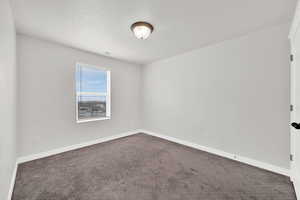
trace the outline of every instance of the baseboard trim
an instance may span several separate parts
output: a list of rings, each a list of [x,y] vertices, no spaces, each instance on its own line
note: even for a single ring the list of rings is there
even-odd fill
[[[300,199],[300,180],[299,173],[292,169],[291,170],[290,175],[290,179],[293,183],[294,188],[296,195],[297,199]],[[293,169],[293,166],[292,167]]]
[[[13,172],[11,183],[8,196],[8,200],[11,200],[13,192],[17,171],[18,164],[50,156],[69,151],[101,143],[113,140],[140,133],[143,133],[157,137],[173,142],[204,151],[210,153],[223,157],[237,161],[263,169],[270,171],[287,176],[291,177],[290,170],[252,159],[245,157],[226,152],[213,148],[201,145],[183,140],[165,135],[142,129],[131,131],[107,137],[105,137],[94,140],[73,145],[52,150],[18,158]],[[294,186],[298,197],[300,194],[300,190],[297,190],[298,188],[300,189],[300,183],[294,182]]]
[[[201,145],[183,140],[165,135],[142,129],[131,131],[119,134],[90,141],[69,146],[56,149],[27,156],[19,157],[17,160],[17,165],[26,162],[46,157],[73,150],[89,146],[96,144],[101,143],[120,138],[136,134],[141,132],[150,135],[154,136],[171,141],[177,143],[194,148],[211,153],[217,155],[237,161],[251,165],[260,168],[277,173],[290,177],[290,170],[259,161],[242,156],[237,155],[213,148]],[[18,168],[16,167],[15,171]]]
[[[296,195],[297,199],[300,199],[300,183],[295,179],[293,179],[294,190],[295,190]]]
[[[274,165],[259,161],[245,157],[226,152],[213,148],[204,146],[194,143],[186,141],[176,138],[168,136],[163,134],[159,134],[151,131],[145,130],[140,130],[139,132],[154,136],[174,142],[180,144],[197,149],[210,153],[230,159],[253,166],[270,171],[287,176],[290,176],[290,170],[288,169],[282,168]]]
[[[69,146],[56,149],[48,151],[30,155],[28,156],[19,157],[17,160],[17,164],[18,164],[34,160],[38,159],[43,158],[61,153],[77,149],[89,146],[96,144],[105,142],[116,139],[132,135],[139,133],[139,130],[134,130],[136,131],[131,131],[107,137],[105,137],[90,141],[77,144]]]
[[[15,181],[17,173],[18,164],[16,161],[14,168],[10,184],[10,187],[8,193],[8,198],[6,199],[11,200],[14,188]]]

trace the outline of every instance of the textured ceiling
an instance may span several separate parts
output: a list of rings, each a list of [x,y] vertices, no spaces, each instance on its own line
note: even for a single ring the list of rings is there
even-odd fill
[[[110,56],[116,58],[132,62],[143,64],[182,53],[202,46],[232,38],[268,26],[291,21],[297,0],[184,0],[65,0],[12,0],[16,20],[17,32],[60,43],[94,53],[105,55],[105,52],[110,52]],[[154,25],[155,30],[148,40],[137,40],[130,31],[130,24],[141,20],[148,21]]]

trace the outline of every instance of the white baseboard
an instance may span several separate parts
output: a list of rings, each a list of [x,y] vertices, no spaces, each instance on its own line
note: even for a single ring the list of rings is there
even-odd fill
[[[8,193],[8,198],[6,199],[11,200],[14,188],[15,181],[17,172],[18,165],[16,161],[14,168],[10,184],[9,192]]]
[[[300,185],[299,180],[298,182],[295,178],[293,181],[293,183],[294,187],[297,199],[300,199]]]
[[[134,130],[136,131],[131,131],[115,135],[107,137],[101,138],[94,140],[77,144],[69,146],[56,149],[48,151],[21,157],[18,158],[17,161],[18,164],[34,160],[50,156],[65,152],[81,148],[89,146],[96,144],[105,142],[116,139],[128,136],[139,133],[138,130]]]
[[[65,152],[96,144],[128,136],[136,134],[141,132],[146,134],[151,135],[171,141],[177,143],[194,148],[211,153],[217,155],[234,160],[251,165],[257,167],[277,173],[285,175],[290,177],[290,170],[259,161],[245,157],[226,152],[213,148],[204,146],[190,142],[182,140],[176,138],[161,134],[156,133],[146,130],[141,129],[139,130],[131,131],[107,137],[101,138],[95,140],[82,143],[73,145],[52,150],[18,158],[17,160],[17,164],[26,162],[46,157]]]
[[[300,173],[297,171],[293,170],[293,165],[290,173],[290,179],[293,183],[297,199],[300,199],[300,176],[299,178]]]
[[[160,134],[149,131],[142,129],[138,129],[140,130],[131,131],[107,137],[101,138],[95,140],[73,145],[52,150],[31,155],[17,158],[16,165],[12,177],[8,198],[8,200],[11,200],[12,195],[18,166],[18,164],[38,159],[50,156],[69,151],[96,144],[101,143],[120,138],[132,135],[139,133],[143,133],[154,136],[174,142],[180,144],[197,149],[227,158],[244,163],[260,168],[270,171],[288,176],[290,176],[290,170],[259,161],[245,157],[233,154],[216,149],[209,147],[204,146],[190,142],[179,139],[165,135]],[[295,189],[298,197],[300,191],[296,189],[298,188],[300,189],[300,183],[294,182]]]
[[[11,200],[13,192],[16,176],[17,172],[18,164],[38,159],[50,156],[69,151],[89,146],[96,144],[101,143],[120,138],[132,135],[139,133],[139,130],[134,130],[136,131],[131,131],[107,137],[101,138],[94,140],[82,143],[69,146],[56,149],[27,156],[17,158],[14,170],[12,176],[10,187],[8,195],[8,200]]]
[[[190,142],[179,139],[161,134],[156,133],[146,130],[140,130],[139,132],[165,139],[176,143],[180,144],[197,149],[210,153],[220,156],[247,164],[253,166],[264,169],[270,171],[287,176],[290,176],[290,170],[288,169],[282,168],[274,165],[259,161],[245,157],[226,152],[213,148],[204,146]]]

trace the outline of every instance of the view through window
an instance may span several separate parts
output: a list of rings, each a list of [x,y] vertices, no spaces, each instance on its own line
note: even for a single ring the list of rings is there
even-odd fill
[[[76,64],[76,98],[77,122],[92,121],[98,120],[109,119],[110,117],[110,72],[97,67],[95,67],[83,64]]]

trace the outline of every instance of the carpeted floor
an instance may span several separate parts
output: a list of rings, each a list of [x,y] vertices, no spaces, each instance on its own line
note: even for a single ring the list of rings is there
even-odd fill
[[[13,196],[12,200],[292,200],[296,199],[293,187],[288,177],[280,175],[216,156],[211,154],[143,134],[135,135],[96,145],[21,164],[18,169]]]

